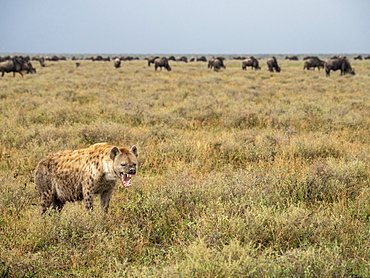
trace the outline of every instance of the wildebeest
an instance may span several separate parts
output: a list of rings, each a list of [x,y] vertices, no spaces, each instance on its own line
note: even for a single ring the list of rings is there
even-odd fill
[[[227,68],[224,65],[223,61],[226,59],[223,57],[211,57],[210,59],[209,57],[208,64],[208,68],[212,69],[213,67],[214,61],[217,59],[221,61],[221,66],[225,68]]]
[[[307,60],[313,58],[314,59],[318,58],[317,59],[319,58],[316,56],[307,56],[303,57],[303,60]]]
[[[207,60],[205,56],[200,56],[196,58],[196,61],[202,61],[206,62]]]
[[[251,67],[251,69],[259,70],[260,69],[258,60],[252,56],[250,57],[249,57],[242,61],[242,68],[243,70],[247,70],[247,67]]]
[[[186,56],[182,56],[180,57],[179,57],[175,60],[177,61],[181,61],[187,63],[188,61],[187,57]]]
[[[213,67],[214,71],[218,71],[222,68],[226,69],[226,67],[223,62],[224,60],[224,58],[222,57],[213,57],[208,60],[208,68],[212,69]]]
[[[329,58],[331,59],[335,59],[342,58],[347,59],[347,57],[346,56],[338,55],[340,56],[336,55],[335,55]]]
[[[126,61],[139,60],[139,57],[127,56],[122,56],[120,57],[115,57],[112,59],[118,58],[122,61]]]
[[[90,59],[93,61],[103,61],[103,57],[99,55],[98,56],[94,56]]]
[[[31,62],[20,57],[16,57],[16,58],[9,59],[2,62],[0,62],[0,72],[2,72],[2,77],[3,77],[5,73],[13,72],[13,77],[15,77],[15,72],[19,73],[23,78],[23,74],[22,71],[26,71],[28,73],[36,73],[36,69],[32,66]]]
[[[153,63],[154,65],[154,61],[158,58],[160,57],[157,56],[152,56],[144,59],[148,61],[148,66],[149,66]]]
[[[325,62],[321,60],[317,57],[311,57],[305,60],[303,69],[311,70],[309,69],[313,68],[313,70],[317,67],[319,71],[321,69],[319,68],[324,68],[325,64]]]
[[[114,61],[114,67],[116,68],[120,68],[121,64],[121,62],[120,58],[115,58]]]
[[[157,69],[159,66],[162,71],[162,67],[163,67],[168,70],[166,71],[171,71],[171,68],[168,62],[168,59],[165,57],[161,57],[163,58],[158,58],[154,60],[155,71],[157,71]]]
[[[59,57],[55,55],[51,56],[46,56],[45,59],[47,61],[59,61]]]
[[[21,71],[26,71],[26,73],[32,73],[30,74],[36,73],[36,69],[32,66],[31,62],[27,61],[26,61],[22,63],[22,67]]]
[[[271,73],[272,72],[275,70],[276,72],[280,72],[281,70],[281,69],[278,65],[278,63],[275,57],[274,56],[269,58],[268,57],[267,62],[268,69]]]
[[[326,62],[325,65],[326,76],[330,76],[330,71],[333,70],[333,71],[340,70],[341,72],[340,76],[341,75],[350,74],[355,75],[355,73],[354,69],[352,69],[350,62],[345,58],[338,58],[334,59],[331,59]]]
[[[370,60],[370,55],[366,56],[363,58],[366,60]]]
[[[85,60],[100,61],[107,61],[109,62],[111,60],[109,56],[105,57],[104,57],[100,55],[96,55],[98,56],[86,57]]]
[[[10,56],[6,56],[2,57],[0,55],[0,62],[2,62],[10,59]]]
[[[34,61],[39,61],[40,65],[43,67],[45,67],[45,58],[41,56],[33,56],[31,60]]]
[[[39,57],[38,62],[39,60],[40,65],[43,67],[45,67],[45,61],[44,57]]]
[[[217,58],[215,59],[214,59],[213,63],[213,67],[214,71],[218,71],[217,72],[222,68],[226,69],[226,66],[224,65],[223,60],[221,60]]]
[[[354,57],[354,60],[362,60],[363,59],[361,55],[358,55]]]
[[[236,60],[244,60],[248,58],[249,57],[243,56],[236,56],[231,59]]]
[[[288,60],[299,60],[297,56],[286,56],[285,59]]]

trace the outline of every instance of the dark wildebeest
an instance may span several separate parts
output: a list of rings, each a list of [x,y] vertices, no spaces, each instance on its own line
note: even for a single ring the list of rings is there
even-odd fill
[[[212,69],[213,67],[214,71],[218,71],[222,68],[226,69],[226,67],[223,62],[224,60],[224,58],[222,57],[213,57],[208,60],[208,68]]]
[[[370,60],[370,55],[366,56],[363,58],[366,60]]]
[[[288,60],[299,60],[297,56],[286,56],[285,59]]]
[[[97,56],[95,56],[91,57],[91,60],[94,61],[103,61],[103,57],[99,55]]]
[[[252,56],[250,57],[249,57],[242,61],[242,68],[243,70],[247,70],[247,67],[251,67],[251,69],[259,70],[260,69],[258,60]]]
[[[30,60],[35,61],[39,61],[39,62],[42,67],[45,67],[45,58],[41,56],[35,56]]]
[[[168,61],[176,61],[176,60],[174,56],[171,56],[167,57]]]
[[[316,56],[307,56],[303,57],[303,60],[307,60],[312,58],[315,59],[320,59]]]
[[[211,57],[210,59],[209,57],[208,64],[208,68],[212,69],[213,67],[214,61],[217,59],[221,61],[221,67],[226,68],[224,65],[223,61],[226,59],[223,57]]]
[[[23,62],[22,67],[21,71],[22,69],[22,71],[26,71],[26,73],[32,73],[30,74],[36,73],[36,69],[32,66],[31,62],[27,61],[25,62]]]
[[[43,67],[45,66],[45,62],[44,64],[45,58],[41,56],[33,56],[31,60],[34,61],[39,61],[40,65]]]
[[[177,61],[181,61],[187,63],[188,61],[187,57],[186,56],[182,56],[180,57],[179,57],[175,60]]]
[[[340,70],[341,72],[340,76],[341,75],[350,74],[355,75],[355,71],[352,68],[349,62],[346,58],[338,58],[336,59],[331,59],[326,62],[325,65],[326,76],[330,76],[330,71],[333,70],[333,71]]]
[[[38,60],[41,66],[44,67],[45,67],[45,61],[44,57],[40,57]]]
[[[243,56],[236,56],[231,59],[236,60],[244,60],[248,58],[249,57]]]
[[[5,73],[13,72],[13,77],[15,77],[15,72],[19,73],[23,78],[23,74],[22,71],[26,71],[28,73],[36,73],[36,69],[32,66],[31,62],[21,59],[23,58],[18,57],[16,58],[8,59],[8,60],[1,62],[0,63],[0,72],[2,72],[2,77],[3,77]]]
[[[221,68],[222,68],[226,69],[226,65],[225,67],[222,59],[220,59],[217,58],[213,60],[213,67],[214,71],[218,72]]]
[[[209,57],[208,64],[208,68],[211,69],[213,68],[213,63],[216,58],[215,57],[211,57],[210,59]]]
[[[313,68],[314,71],[316,67],[320,70],[320,68],[324,68],[325,64],[325,62],[321,60],[317,57],[312,57],[305,60],[303,69],[311,70],[309,69],[312,68]]]
[[[280,72],[281,70],[281,69],[278,65],[276,58],[274,56],[269,58],[268,57],[267,62],[268,69],[271,73],[272,72],[275,70],[276,72]]]
[[[362,60],[363,59],[361,55],[358,55],[354,57],[354,60]]]
[[[205,56],[200,56],[196,58],[196,61],[202,61],[206,62],[207,60]]]
[[[51,56],[49,56],[45,57],[45,60],[48,61],[59,61],[59,57],[58,57],[55,55]]]
[[[121,64],[121,62],[120,57],[119,59],[118,57],[114,59],[114,67],[116,68],[120,68]]]
[[[341,56],[335,55],[329,58],[332,59],[337,59],[339,58],[344,59],[342,58],[347,59],[347,57],[345,56],[339,55]]]
[[[139,58],[138,57],[128,56],[123,56],[119,57],[121,61],[126,61],[139,60]]]
[[[149,66],[153,63],[154,65],[154,61],[158,58],[160,57],[157,56],[152,56],[144,59],[148,61],[148,66]]]
[[[154,60],[155,71],[157,71],[157,69],[159,66],[162,71],[162,67],[163,67],[168,70],[166,71],[171,71],[171,68],[168,62],[168,59],[165,57],[161,57],[163,58],[158,58]]]

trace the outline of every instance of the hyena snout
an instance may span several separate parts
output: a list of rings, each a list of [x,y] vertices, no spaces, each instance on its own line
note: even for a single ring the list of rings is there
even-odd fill
[[[131,168],[130,166],[127,172],[127,174],[135,175],[136,173],[136,167],[132,166]]]

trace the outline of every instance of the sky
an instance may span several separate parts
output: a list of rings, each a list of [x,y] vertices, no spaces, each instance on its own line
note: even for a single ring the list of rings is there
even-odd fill
[[[149,54],[268,54],[357,53],[370,54],[370,0],[364,0],[207,0],[33,0],[0,0],[0,53],[56,53]]]

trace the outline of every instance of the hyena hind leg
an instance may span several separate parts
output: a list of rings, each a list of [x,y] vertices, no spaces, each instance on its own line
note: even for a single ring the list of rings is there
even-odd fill
[[[51,208],[59,212],[61,211],[64,205],[64,202],[60,201],[53,193],[52,191],[47,191],[49,192],[44,192],[40,197],[40,213],[43,214],[47,211],[48,208]]]
[[[59,212],[61,211],[65,203],[61,201],[55,196],[54,196],[52,204],[52,209],[53,209]]]

